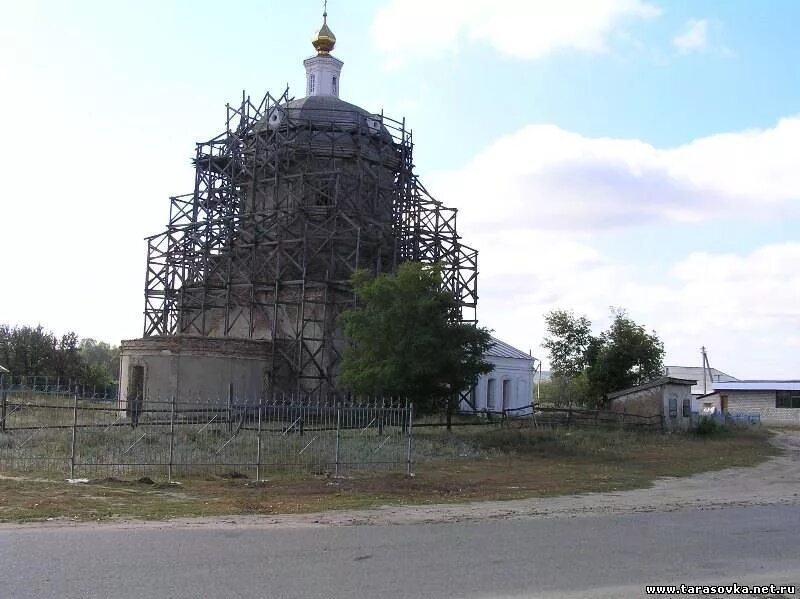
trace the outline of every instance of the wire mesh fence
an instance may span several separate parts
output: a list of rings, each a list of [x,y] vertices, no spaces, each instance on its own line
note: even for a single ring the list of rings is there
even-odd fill
[[[410,403],[384,400],[335,402],[288,397],[270,401],[186,402],[150,400],[126,405],[55,394],[38,394],[6,390],[0,394],[0,468],[7,471],[54,472],[70,477],[146,476],[189,477],[210,474],[261,478],[265,473],[276,471],[340,475],[355,471],[412,470],[412,407]]]

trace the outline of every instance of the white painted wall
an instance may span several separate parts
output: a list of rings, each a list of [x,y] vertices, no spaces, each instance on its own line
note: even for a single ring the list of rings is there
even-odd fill
[[[477,410],[499,411],[530,406],[533,395],[533,359],[505,358],[486,356],[486,360],[494,365],[494,369],[491,373],[481,376],[474,390],[474,402]],[[494,407],[487,404],[490,380],[494,380],[495,394]],[[462,411],[472,411],[471,407],[464,401],[461,407]],[[508,392],[503,406],[503,392],[504,381]],[[520,411],[515,414],[523,414],[527,411]]]
[[[339,97],[341,71],[343,62],[329,55],[319,55],[306,59],[303,63],[306,69],[307,81],[307,88],[306,92],[308,96],[332,96]]]

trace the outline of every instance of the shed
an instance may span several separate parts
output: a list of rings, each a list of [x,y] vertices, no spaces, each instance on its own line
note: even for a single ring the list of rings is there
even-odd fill
[[[759,414],[762,423],[784,425],[800,425],[800,380],[744,380],[731,382],[717,383],[714,392],[698,398],[702,412],[719,411],[734,414],[740,413]]]
[[[664,429],[669,431],[682,430],[687,430],[691,423],[692,401],[691,387],[698,382],[693,379],[684,379],[672,377],[662,377],[645,384],[608,394],[609,404],[610,409],[615,412],[648,417],[661,416]]]
[[[473,389],[469,392],[469,401],[462,402],[461,411],[473,412],[515,410],[516,415],[529,412],[533,397],[534,358],[529,354],[493,337],[493,345],[484,355],[484,359],[492,364],[494,368],[490,373],[481,376]]]

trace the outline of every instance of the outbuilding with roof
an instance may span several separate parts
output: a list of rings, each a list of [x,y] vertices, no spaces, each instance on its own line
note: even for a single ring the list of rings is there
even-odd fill
[[[702,413],[719,411],[734,414],[738,413],[759,414],[762,423],[776,425],[800,425],[800,380],[742,380],[716,383],[714,392],[698,398]]]
[[[500,412],[513,409],[513,414],[521,415],[530,411],[533,397],[534,358],[529,354],[493,337],[493,345],[484,355],[484,359],[492,364],[494,368],[490,373],[481,376],[475,386],[468,395],[469,401],[462,402],[462,411],[475,412]]]

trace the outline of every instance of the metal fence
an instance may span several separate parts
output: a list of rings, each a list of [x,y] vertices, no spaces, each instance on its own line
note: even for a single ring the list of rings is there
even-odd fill
[[[93,385],[80,380],[65,377],[49,376],[31,376],[2,374],[0,378],[0,388],[18,393],[26,392],[30,395],[42,394],[51,395],[76,395],[80,398],[113,400],[118,398],[118,385]]]
[[[93,478],[113,476],[149,476],[186,477],[210,474],[261,478],[265,473],[279,471],[339,475],[358,470],[401,470],[412,473],[412,407],[409,403],[384,401],[328,403],[287,397],[272,401],[189,402],[149,401],[123,409],[115,402],[94,401],[54,394],[34,395],[8,390],[0,398],[0,469],[8,471],[58,472],[70,478]]]

